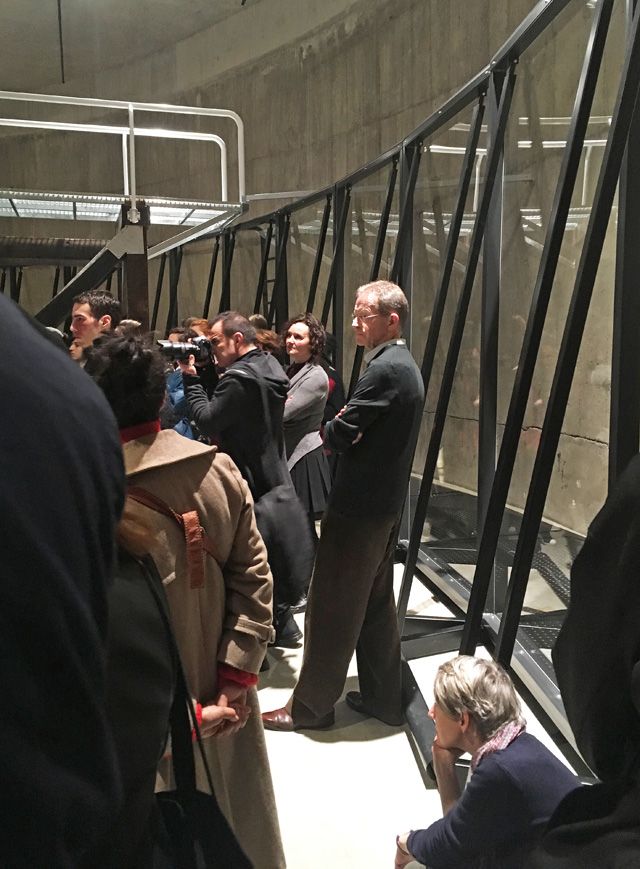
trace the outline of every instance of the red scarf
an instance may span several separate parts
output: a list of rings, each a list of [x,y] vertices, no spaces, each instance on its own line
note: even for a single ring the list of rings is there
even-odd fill
[[[119,432],[122,444],[141,437],[145,435],[159,432],[161,429],[161,424],[159,419],[149,422],[126,428],[120,429]]]

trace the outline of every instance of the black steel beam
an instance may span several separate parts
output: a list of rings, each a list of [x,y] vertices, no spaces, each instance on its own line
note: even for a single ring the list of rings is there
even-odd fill
[[[509,63],[516,62],[523,53],[569,4],[572,0],[540,0],[494,56],[490,65],[490,69]]]
[[[449,229],[443,263],[434,301],[429,330],[422,362],[421,371],[426,391],[428,390],[450,283],[463,220],[465,207],[472,178],[485,109],[484,100],[482,96],[474,109],[461,170],[455,208]]]
[[[466,268],[457,307],[444,369],[416,507],[412,536],[419,539],[427,512],[443,433],[471,297],[493,190],[503,151],[505,131],[515,82],[515,70],[511,68],[504,84],[500,101],[495,135],[488,150],[484,184],[472,235]],[[404,619],[404,613],[399,608],[399,620]],[[418,524],[422,516],[422,525]]]
[[[636,9],[629,38],[619,87],[590,216],[563,335],[524,512],[507,595],[507,599],[496,648],[496,658],[502,663],[509,662],[512,654],[536,543],[583,334],[627,142],[634,117],[635,106],[640,88],[640,12]]]
[[[205,319],[209,317],[209,313],[213,287],[217,265],[219,255],[220,243],[220,237],[216,236],[213,247],[211,260],[206,290],[202,317]]]
[[[335,362],[337,370],[343,372],[345,323],[344,319],[345,279],[345,249],[347,242],[347,234],[351,235],[351,207],[347,209],[348,218],[345,223],[337,246],[334,250],[334,260],[335,264],[333,283],[332,332],[336,337]],[[351,187],[335,194],[336,206],[340,201],[340,196],[344,196],[345,202],[350,201],[351,195]],[[325,309],[327,302],[327,296],[325,302]]]
[[[288,249],[291,226],[291,217],[290,213],[286,213],[283,217],[280,232],[282,238],[281,249],[281,255],[278,272],[274,279],[274,292],[277,293],[277,302],[275,318],[275,324],[276,332],[280,330],[289,317],[288,296]]]
[[[182,262],[183,251],[181,246],[173,249],[168,252],[169,262],[169,305],[167,315],[166,329],[167,331],[174,326],[178,325],[179,310],[178,307],[178,287]]]
[[[272,295],[267,320],[269,328],[278,327],[283,324],[286,318],[287,302],[287,290],[288,286],[287,275],[287,248],[290,225],[290,215],[282,211],[278,216],[276,227],[276,257],[274,281],[272,289]]]
[[[22,278],[22,267],[13,266],[9,268],[10,286],[10,294],[11,298],[14,302],[19,303]]]
[[[0,269],[12,266],[50,265],[57,266],[83,265],[93,258],[106,246],[108,242],[90,239],[32,238],[24,237],[1,237],[0,242]]]
[[[42,325],[58,326],[71,311],[73,298],[80,293],[97,288],[105,279],[119,264],[121,257],[112,252],[109,248],[105,247],[80,271],[66,283],[65,287],[34,316]]]
[[[497,434],[498,345],[500,287],[502,248],[502,215],[504,188],[504,155],[500,160],[489,209],[484,236],[481,305],[478,435],[477,497],[477,534],[481,537],[496,466]],[[500,94],[504,83],[504,74],[497,72],[492,78],[488,93],[488,143],[492,140],[498,121],[498,110]],[[501,588],[497,590],[498,574],[494,569],[490,590],[492,612],[502,603],[506,590],[506,582],[500,583]]]
[[[402,684],[403,704],[407,723],[426,765],[432,762],[432,747],[436,734],[434,722],[429,716],[429,708],[408,663],[403,659],[402,666]]]
[[[391,281],[396,282],[402,279],[402,268],[404,264],[405,251],[411,244],[411,237],[413,221],[413,193],[417,179],[422,151],[422,141],[417,141],[404,149],[407,161],[406,182],[401,192],[402,204],[400,211],[397,241],[390,276]]]
[[[160,302],[163,288],[164,277],[167,257],[167,253],[162,253],[160,262],[153,309],[150,326],[151,331],[155,331],[156,328]]]
[[[116,295],[118,300],[121,300],[122,296],[123,278],[122,265],[120,261],[116,270],[116,275],[117,291]]]
[[[222,283],[221,296],[219,306],[219,314],[231,309],[231,271],[236,238],[236,230],[231,230],[222,234]]]
[[[423,625],[423,631],[417,636],[403,637],[401,642],[402,654],[407,661],[455,651],[459,649],[463,627],[461,623],[455,626],[447,625],[440,625],[436,623],[428,627]]]
[[[121,268],[122,272],[122,286],[120,299],[125,316],[140,322],[142,331],[146,332],[149,328],[149,283],[147,247],[147,232],[150,222],[150,207],[141,201],[138,205],[140,216],[139,226],[141,246],[139,252],[129,252],[123,259]],[[129,208],[123,204],[120,219],[120,226],[132,225],[128,216]]]
[[[379,225],[374,254],[369,276],[369,283],[378,280],[387,231],[398,175],[398,168],[399,156],[396,155],[392,161],[388,179],[387,190]],[[360,375],[364,350],[364,346],[357,346],[355,354],[347,397],[350,398]]]
[[[409,304],[409,310],[412,310],[414,223],[414,197],[423,149],[422,141],[417,141],[415,144],[404,149],[399,159],[399,225],[395,251],[390,276],[403,290]],[[411,329],[407,328],[403,335],[409,348],[411,345]],[[401,528],[398,533],[409,534]]]
[[[53,286],[52,291],[52,298],[56,296],[58,292],[60,277],[60,265],[55,270]]]
[[[485,108],[482,96],[474,109],[461,170],[455,208],[452,215],[438,286],[436,291],[429,329],[422,361],[421,371],[425,388],[425,398],[428,391],[443,317],[458,245],[465,207],[472,177]],[[416,507],[413,520],[402,583],[398,601],[398,610],[400,626],[404,623],[411,587],[416,566],[428,503],[421,485],[421,490]]]
[[[482,535],[479,547],[462,648],[464,654],[473,654],[480,637],[482,617],[493,568],[500,531],[537,358],[574,189],[582,157],[582,151],[607,35],[613,0],[604,0],[596,11],[574,104],[563,161],[559,176],[523,341]]]
[[[274,221],[269,221],[266,233],[262,241],[262,249],[261,266],[258,278],[255,300],[253,310],[254,313],[260,313],[261,309],[265,307],[264,302],[267,289],[267,281],[268,263],[270,259],[271,246],[274,226]]]
[[[337,207],[340,197],[342,201],[338,213],[338,218],[336,222],[336,212],[334,208],[334,242],[333,257],[327,282],[327,288],[322,311],[321,322],[326,328],[332,303],[335,296],[338,280],[342,278],[344,242],[344,236],[348,217],[350,213],[350,204],[351,186],[337,187],[333,197]],[[340,345],[340,336],[335,332],[338,343]]]
[[[333,197],[333,192],[327,195],[316,250],[313,270],[311,278],[306,311],[312,314],[315,303],[319,278],[331,213]]]
[[[610,420],[609,447],[609,490],[615,485],[616,480],[639,449],[640,423],[640,354],[636,351],[640,331],[640,295],[637,284],[640,273],[640,210],[638,206],[640,199],[640,107],[637,102],[620,174],[618,201],[618,218],[613,327]],[[635,1],[628,8],[628,21],[632,23],[632,10],[638,6]]]
[[[388,179],[386,196],[381,215],[372,264],[368,281],[372,282],[378,279],[386,240],[386,236],[396,185],[398,174],[398,170],[399,156],[396,155],[392,161]]]

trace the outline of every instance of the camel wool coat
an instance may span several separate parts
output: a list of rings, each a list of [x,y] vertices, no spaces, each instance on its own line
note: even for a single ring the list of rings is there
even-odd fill
[[[249,489],[231,459],[214,448],[184,438],[171,429],[140,437],[123,445],[128,484],[150,491],[180,514],[197,509],[200,523],[217,549],[217,560],[205,552],[205,580],[202,588],[190,588],[184,534],[176,522],[136,502],[132,507],[151,521],[158,534],[158,544],[152,553],[166,589],[174,629],[188,681],[196,700],[206,706],[217,694],[217,662],[257,674],[272,632],[272,580],[262,539],[257,531]],[[285,866],[270,771],[256,689],[248,690],[248,702],[252,710],[247,725],[234,735],[204,740],[218,801],[255,869],[281,869]],[[158,771],[164,787],[172,787],[171,770],[164,760]],[[206,791],[206,780],[196,751],[198,786]]]

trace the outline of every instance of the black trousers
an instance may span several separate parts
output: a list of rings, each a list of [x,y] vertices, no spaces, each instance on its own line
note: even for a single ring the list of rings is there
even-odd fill
[[[356,651],[360,691],[370,711],[392,718],[402,715],[401,684],[401,651],[393,589],[393,557],[398,516],[394,515],[375,519],[361,518],[328,511],[324,518],[309,593],[305,621],[304,656],[299,680],[294,690],[291,714],[296,725],[326,725],[334,721],[334,706],[343,691],[351,658]]]

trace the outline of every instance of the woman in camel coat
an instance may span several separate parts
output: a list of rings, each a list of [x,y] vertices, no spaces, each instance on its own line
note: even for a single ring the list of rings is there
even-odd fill
[[[218,801],[255,869],[281,869],[285,866],[264,736],[255,687],[256,676],[271,635],[272,580],[262,539],[257,531],[250,494],[233,461],[213,448],[189,440],[170,430],[158,431],[159,392],[165,368],[160,357],[139,339],[113,339],[94,351],[99,358],[88,364],[111,404],[120,427],[129,486],[160,499],[179,515],[197,511],[197,521],[212,542],[216,557],[202,551],[189,565],[184,531],[174,519],[138,502],[135,506],[154,527],[159,541],[151,553],[163,579],[182,660],[193,697],[202,707],[215,702],[223,694],[235,691],[251,710],[245,726],[223,724],[231,733],[204,741]],[[172,787],[170,764],[164,760],[159,769],[160,789]],[[206,790],[204,771],[198,768],[198,786]],[[139,387],[141,369],[147,371],[142,394]],[[137,369],[137,377],[126,375]]]

